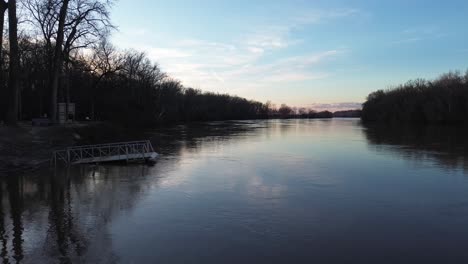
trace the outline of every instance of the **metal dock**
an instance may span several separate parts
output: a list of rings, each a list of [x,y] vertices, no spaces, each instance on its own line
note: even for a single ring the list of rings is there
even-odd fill
[[[59,161],[69,165],[74,164],[101,163],[106,162],[125,161],[129,162],[140,161],[153,161],[158,157],[158,153],[155,152],[149,140],[142,141],[124,142],[107,144],[91,145],[73,147],[53,152],[52,162],[55,166]]]

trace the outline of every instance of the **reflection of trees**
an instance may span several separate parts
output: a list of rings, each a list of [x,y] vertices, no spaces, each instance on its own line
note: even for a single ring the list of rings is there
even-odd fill
[[[157,151],[165,155],[177,155],[184,151],[198,151],[206,145],[219,144],[224,144],[228,141],[235,140],[239,137],[245,136],[258,129],[264,128],[275,124],[267,120],[260,123],[257,121],[230,121],[203,123],[194,123],[186,125],[180,125],[149,132],[149,135],[154,146],[156,146]]]
[[[22,261],[24,257],[24,249],[23,245],[24,237],[23,235],[24,227],[22,220],[22,216],[24,208],[23,193],[23,184],[22,177],[9,177],[0,181],[0,241],[1,245],[0,254],[3,263],[9,263],[12,261],[18,263]]]
[[[23,208],[22,185],[20,182],[22,179],[22,177],[9,177],[7,180],[7,186],[9,190],[10,212],[11,217],[13,225],[13,244],[14,258],[18,264],[23,258],[23,248],[22,244],[23,240],[22,236],[23,234],[23,228],[21,218]]]
[[[73,167],[69,169],[58,170],[54,173],[46,171],[32,177],[15,175],[0,180],[0,256],[4,262],[63,263],[79,262],[92,263],[112,260],[116,258],[112,250],[111,240],[106,232],[109,223],[121,212],[131,210],[150,189],[158,186],[166,171],[177,165],[183,152],[195,152],[205,147],[233,142],[239,137],[243,137],[257,129],[272,125],[267,120],[260,125],[255,122],[241,121],[243,122],[218,122],[178,126],[151,132],[150,136],[154,144],[163,155],[160,161],[152,168],[140,165],[121,166],[117,165]]]
[[[8,259],[7,242],[8,242],[5,227],[5,223],[4,219],[5,217],[5,213],[3,207],[3,197],[4,189],[3,182],[0,181],[0,231],[1,249],[0,254],[3,263],[8,263]]]
[[[370,146],[374,147],[379,151],[391,152],[402,156],[406,159],[411,159],[416,161],[429,160],[435,161],[438,165],[452,169],[459,168],[468,169],[468,141],[466,138],[468,128],[455,126],[400,126],[396,127],[388,126],[375,126],[367,125],[364,130],[366,138]]]
[[[98,262],[98,260],[111,260],[115,257],[111,251],[110,241],[106,234],[106,226],[121,209],[131,209],[144,193],[149,188],[136,179],[147,179],[150,171],[144,166],[111,166],[109,167],[78,167],[56,172],[56,174],[32,177],[26,176],[13,176],[0,180],[0,254],[4,263],[25,261],[26,262],[42,262],[46,263],[55,262],[65,263],[80,262]],[[25,248],[33,249],[25,255]]]
[[[75,226],[73,222],[72,199],[70,189],[71,185],[70,178],[67,171],[62,175],[53,175],[50,177],[49,216],[49,228],[48,233],[56,234],[55,235],[56,244],[46,240],[46,245],[56,245],[56,248],[52,246],[53,251],[59,253],[59,259],[63,262],[71,262],[70,257],[71,255],[81,256],[85,249],[86,239],[79,234],[83,233],[79,230],[79,226]],[[47,238],[53,240],[52,235]]]

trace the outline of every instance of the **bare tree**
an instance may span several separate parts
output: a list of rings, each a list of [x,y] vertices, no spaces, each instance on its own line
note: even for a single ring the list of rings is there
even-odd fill
[[[69,0],[65,1],[57,0],[24,0],[24,8],[31,14],[30,22],[38,28],[49,50],[52,51],[49,55],[51,59],[49,68],[51,69],[50,84],[51,82],[51,119],[57,120],[56,105],[58,100],[59,82],[64,66],[66,74],[64,92],[67,103],[70,101],[69,80],[70,64],[72,61],[71,54],[76,50],[88,47],[106,37],[111,29],[114,28],[110,22],[110,18],[109,9],[113,2],[112,0]]]
[[[102,80],[109,75],[116,73],[123,69],[123,64],[124,58],[121,54],[117,52],[114,46],[110,43],[109,43],[107,38],[103,38],[98,44],[93,46],[91,58],[86,59],[89,64],[89,70],[94,78],[91,88],[91,118],[94,119],[95,105],[95,91],[98,87]]]
[[[53,0],[43,1],[45,0],[22,0],[23,7],[28,11],[28,16],[26,20],[35,26],[38,31],[38,35],[42,35],[44,41],[48,50],[52,65],[53,51],[53,42],[57,32],[58,16],[61,1]]]
[[[13,125],[17,124],[18,118],[19,90],[19,53],[18,42],[17,25],[16,4],[16,0],[9,0],[8,5],[9,29],[9,42],[10,48],[9,71],[9,97],[10,99],[7,114],[6,120],[8,124]]]
[[[54,53],[53,69],[52,73],[51,96],[51,103],[50,107],[51,117],[52,121],[57,121],[57,99],[58,87],[59,79],[63,65],[63,52],[62,47],[64,40],[64,33],[65,21],[67,14],[69,0],[63,0],[63,3],[60,9],[58,23],[57,34]]]
[[[67,21],[65,25],[65,37],[64,50],[65,60],[74,49],[86,48],[95,43],[99,42],[109,34],[110,30],[114,28],[110,21],[110,16],[109,9],[113,2],[109,0],[71,0],[69,8],[69,12]]]
[[[67,74],[65,81],[66,82],[65,87],[66,110],[68,113],[68,106],[70,102],[70,82],[69,71],[72,60],[70,56],[71,53],[76,50],[86,48],[97,43],[107,43],[108,47],[113,51],[115,50],[106,40],[108,34],[114,27],[110,21],[109,7],[111,6],[112,2],[111,0],[72,0],[69,9],[69,14],[65,28],[66,40],[64,44],[64,51],[65,67]],[[103,78],[107,73],[98,80]]]
[[[95,86],[97,86],[102,79],[108,75],[115,73],[123,68],[122,62],[124,58],[121,54],[117,52],[114,46],[109,42],[107,38],[103,38],[97,45],[93,46],[92,55],[88,63],[90,68],[91,73],[96,77]]]
[[[4,87],[4,83],[3,60],[3,54],[2,50],[3,46],[3,38],[5,18],[5,13],[8,7],[8,5],[4,0],[0,0],[0,89],[3,89]],[[0,101],[2,104],[3,102]]]
[[[0,68],[3,57],[2,59],[2,54],[1,50],[3,46],[3,38],[5,13],[8,7],[8,5],[4,0],[0,0]],[[0,69],[1,71],[1,67]]]
[[[224,94],[206,93],[193,89],[185,89],[181,82],[168,77],[146,54],[135,51],[118,51],[106,40],[113,27],[110,23],[109,12],[113,0],[17,0],[17,5],[20,21],[18,27],[22,34],[18,34],[16,41],[12,38],[12,60],[5,58],[4,63],[12,63],[10,89],[1,90],[0,115],[6,116],[6,106],[11,106],[11,116],[13,121],[17,118],[33,118],[44,113],[44,108],[50,108],[52,120],[57,121],[57,102],[74,102],[78,104],[76,115],[78,119],[90,116],[95,116],[102,120],[115,121],[125,125],[132,124],[144,126],[170,122],[237,119],[267,117],[269,112],[275,117],[280,116],[275,106]],[[290,107],[284,107],[284,111],[287,115],[292,111]],[[21,21],[25,21],[30,24],[22,27]],[[0,0],[0,12],[3,3],[8,0]],[[15,64],[19,56],[19,67]],[[12,27],[11,33],[18,29]],[[9,94],[3,97],[3,91]],[[17,50],[15,54],[15,41]],[[3,65],[5,69],[9,66]]]

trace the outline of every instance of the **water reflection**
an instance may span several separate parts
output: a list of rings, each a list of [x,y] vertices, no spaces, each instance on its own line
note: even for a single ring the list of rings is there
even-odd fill
[[[165,173],[177,166],[183,153],[197,152],[208,144],[212,146],[224,144],[263,126],[252,122],[213,122],[215,123],[184,125],[156,131],[149,131],[143,137],[150,137],[154,144],[163,155],[160,161],[152,168],[141,165],[82,166],[69,168],[60,168],[55,171],[46,170],[25,175],[10,175],[0,180],[0,254],[3,263],[73,263],[77,262],[94,263],[119,262],[118,257],[112,250],[112,242],[107,231],[108,225],[116,217],[123,212],[130,211],[147,191],[159,187],[160,180],[171,181],[164,178]]]
[[[172,127],[155,130],[146,131],[143,137],[150,139],[153,145],[157,147],[157,151],[165,156],[169,155],[174,156],[179,156],[184,152],[199,152],[204,145],[209,145],[216,144],[220,145],[245,138],[251,136],[257,136],[256,131],[260,129],[266,129],[279,123],[265,121],[261,122],[255,121],[230,121],[226,122],[194,123],[186,125],[180,125]]]
[[[466,168],[466,144],[463,130],[455,129],[447,131],[441,128],[397,129],[361,126],[358,120],[268,120],[264,121],[223,122],[185,125],[145,132],[140,138],[150,138],[157,150],[163,154],[154,167],[135,165],[86,166],[12,176],[0,180],[0,256],[4,263],[273,263],[301,262],[344,263],[357,259],[361,263],[441,263],[455,259],[468,260],[464,246],[468,241],[468,230],[465,226],[468,219],[468,180],[458,168]],[[416,161],[421,166],[409,166],[408,161]]]
[[[112,252],[97,251],[94,247],[100,244],[107,245],[111,242],[101,235],[106,222],[119,210],[115,210],[121,200],[115,197],[123,198],[125,202],[134,201],[133,190],[117,183],[119,177],[102,177],[98,180],[94,175],[103,168],[88,168],[84,167],[78,170],[61,171],[56,174],[30,175],[22,175],[9,177],[1,181],[1,195],[2,207],[0,225],[0,230],[2,246],[1,254],[4,263],[52,263],[56,262],[67,263],[79,261],[94,262],[100,259],[112,259]],[[128,177],[141,172],[142,168],[128,168]]]
[[[370,148],[381,153],[391,153],[404,159],[422,164],[425,161],[429,161],[437,166],[447,169],[462,169],[468,173],[468,142],[467,138],[468,132],[468,128],[460,126],[372,126],[366,125],[364,131]]]

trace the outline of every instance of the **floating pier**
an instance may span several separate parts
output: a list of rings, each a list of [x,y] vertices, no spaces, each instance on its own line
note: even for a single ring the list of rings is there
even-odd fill
[[[158,155],[154,150],[149,140],[142,141],[124,142],[107,144],[91,145],[71,147],[63,150],[56,151],[53,153],[52,162],[55,165],[60,162],[68,165],[81,164],[98,163],[124,161],[131,162],[145,161],[154,162]]]

